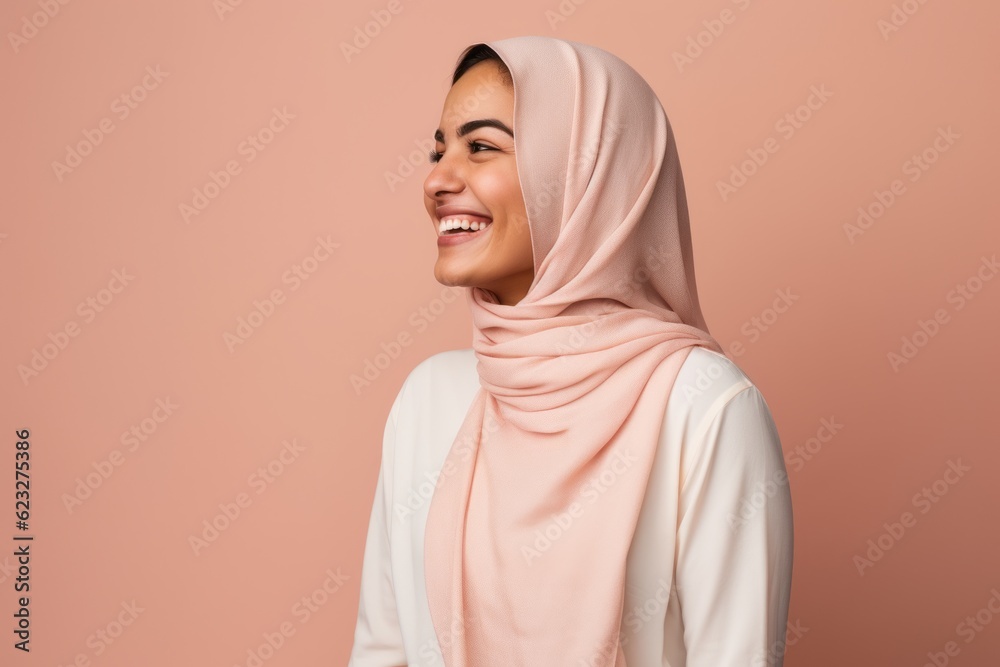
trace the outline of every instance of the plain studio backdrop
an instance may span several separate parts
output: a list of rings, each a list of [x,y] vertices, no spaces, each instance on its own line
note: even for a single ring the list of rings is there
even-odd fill
[[[523,34],[549,35],[599,46],[630,62],[655,88],[674,128],[689,201],[699,295],[710,330],[765,395],[779,429],[793,494],[796,542],[786,666],[951,664],[983,667],[1000,652],[997,454],[998,205],[995,197],[1000,6],[984,0],[823,3],[747,0],[636,2],[276,2],[226,0],[156,3],[15,0],[0,9],[4,37],[0,263],[2,294],[0,496],[7,521],[0,531],[0,602],[4,665],[345,665],[353,635],[364,541],[388,408],[408,370],[434,352],[471,346],[463,293],[434,281],[435,241],[422,200],[428,153],[457,56],[469,44]],[[21,429],[30,454],[30,507],[26,530],[16,528],[14,466]],[[15,536],[32,536],[27,593],[19,592]],[[19,598],[28,595],[30,654],[14,649]]]

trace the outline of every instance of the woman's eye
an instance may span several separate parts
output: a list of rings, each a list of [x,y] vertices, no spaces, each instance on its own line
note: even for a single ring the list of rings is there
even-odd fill
[[[495,148],[476,141],[468,141],[467,144],[471,153],[476,153],[481,151],[473,150],[477,147],[487,150],[496,150]],[[432,164],[438,162],[443,157],[443,153],[432,149],[429,154],[429,160]]]

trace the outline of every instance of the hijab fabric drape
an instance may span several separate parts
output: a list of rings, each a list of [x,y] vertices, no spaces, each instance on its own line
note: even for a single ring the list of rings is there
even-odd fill
[[[525,297],[515,305],[501,305],[492,293],[474,286],[467,291],[480,386],[444,464],[431,501],[425,532],[425,581],[432,619],[447,667],[529,667],[626,666],[619,642],[627,558],[658,442],[670,389],[692,345],[723,351],[709,333],[698,303],[683,179],[668,118],[653,90],[634,69],[613,54],[590,45],[541,36],[522,36],[488,43],[509,67],[513,78],[515,153],[534,254],[534,279]]]

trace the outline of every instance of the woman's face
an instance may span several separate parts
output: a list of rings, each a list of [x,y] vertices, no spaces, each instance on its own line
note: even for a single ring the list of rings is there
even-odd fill
[[[533,256],[527,216],[516,167],[513,134],[513,89],[502,79],[498,63],[486,61],[469,68],[451,88],[445,102],[431,161],[434,166],[424,182],[425,202],[438,244],[438,258],[434,268],[435,278],[444,285],[479,287],[493,292],[503,305],[514,305],[525,296],[533,279]],[[467,231],[440,233],[441,221],[466,220]],[[472,229],[472,221],[485,226],[477,230]],[[480,125],[483,120],[495,125]]]

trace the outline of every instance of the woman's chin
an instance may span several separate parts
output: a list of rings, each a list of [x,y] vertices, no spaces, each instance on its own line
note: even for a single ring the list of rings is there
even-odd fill
[[[450,287],[463,287],[470,286],[472,283],[468,274],[459,271],[451,270],[447,267],[448,262],[439,260],[435,268],[435,278],[440,284]]]

